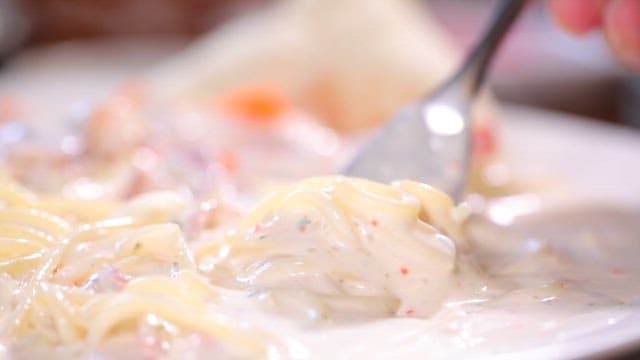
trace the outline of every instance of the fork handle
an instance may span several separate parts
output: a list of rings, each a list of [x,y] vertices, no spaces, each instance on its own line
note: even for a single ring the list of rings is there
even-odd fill
[[[469,97],[473,98],[481,87],[484,81],[487,70],[491,62],[493,55],[507,31],[513,23],[526,3],[526,0],[501,0],[495,11],[493,17],[482,36],[472,49],[465,63],[463,63],[452,80],[452,82],[458,81],[465,77],[464,82],[466,86],[466,92]]]

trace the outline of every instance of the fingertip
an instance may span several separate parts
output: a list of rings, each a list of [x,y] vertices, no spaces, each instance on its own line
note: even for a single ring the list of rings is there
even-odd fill
[[[605,10],[604,23],[605,33],[610,46],[617,56],[622,64],[631,69],[640,70],[640,1],[636,0],[612,0]]]
[[[600,26],[602,18],[602,9],[603,5],[602,1],[596,0],[547,0],[549,8],[556,22],[565,30],[573,34],[579,35],[584,34],[597,27]]]

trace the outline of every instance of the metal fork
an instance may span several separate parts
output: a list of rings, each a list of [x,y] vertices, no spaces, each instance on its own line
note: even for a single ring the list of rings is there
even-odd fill
[[[465,186],[471,155],[471,107],[484,81],[487,69],[499,44],[525,4],[527,0],[501,0],[486,31],[457,71],[431,94],[411,104],[403,109],[384,126],[360,151],[342,173],[351,176],[366,178],[384,183],[399,179],[414,179],[439,188],[447,192],[456,200],[460,200]]]

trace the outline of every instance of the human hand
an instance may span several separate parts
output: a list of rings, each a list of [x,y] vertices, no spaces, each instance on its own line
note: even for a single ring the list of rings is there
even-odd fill
[[[552,14],[558,24],[568,32],[578,35],[584,34],[594,29],[601,28],[605,35],[610,48],[622,64],[635,71],[640,71],[640,0],[547,0]]]

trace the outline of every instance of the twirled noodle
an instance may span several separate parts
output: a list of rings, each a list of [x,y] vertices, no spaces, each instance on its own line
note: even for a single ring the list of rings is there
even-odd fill
[[[53,356],[67,357],[103,353],[121,357],[133,345],[140,347],[140,326],[149,326],[149,316],[159,324],[171,324],[154,330],[154,336],[167,336],[171,340],[194,333],[216,341],[216,352],[220,357],[251,358],[265,356],[267,349],[265,342],[268,336],[262,332],[236,328],[215,312],[215,305],[220,299],[220,291],[207,283],[196,271],[196,264],[178,225],[167,221],[177,214],[177,202],[167,202],[173,196],[166,194],[147,194],[116,211],[114,217],[102,217],[107,209],[116,209],[111,202],[83,202],[51,198],[43,199],[14,184],[0,182],[0,196],[4,205],[0,210],[0,292],[0,330],[4,346],[9,347],[18,358],[26,350],[24,357]],[[121,338],[129,339],[118,347],[113,345]],[[154,351],[172,357],[158,346]],[[48,211],[62,211],[57,215]]]
[[[105,356],[109,358],[182,358],[187,348],[192,357],[243,358],[277,357],[289,354],[284,342],[246,319],[238,323],[237,311],[271,317],[283,312],[308,320],[327,318],[358,319],[391,316],[427,316],[436,310],[445,295],[454,267],[455,249],[452,239],[458,236],[456,210],[446,195],[425,185],[406,181],[387,186],[359,179],[330,177],[305,180],[271,196],[239,220],[233,229],[210,225],[200,217],[215,206],[196,207],[192,198],[169,192],[146,193],[126,203],[111,201],[82,201],[36,195],[11,182],[0,182],[0,357],[5,347],[17,358]],[[264,315],[264,307],[277,310]],[[188,228],[189,243],[182,228]]]
[[[244,218],[235,232],[212,243],[196,247],[196,256],[201,264],[214,263],[210,276],[214,282],[267,294],[273,306],[313,320],[339,315],[359,318],[395,314],[405,316],[427,316],[436,310],[446,293],[455,263],[455,245],[445,233],[455,237],[458,233],[455,209],[446,195],[428,186],[408,181],[399,182],[388,186],[364,180],[339,177],[324,177],[302,181],[268,198]]]

